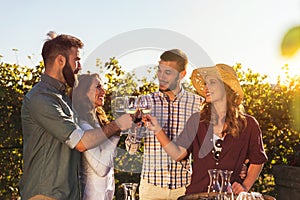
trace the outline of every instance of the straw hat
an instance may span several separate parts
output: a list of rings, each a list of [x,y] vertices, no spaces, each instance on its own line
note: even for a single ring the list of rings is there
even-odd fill
[[[191,76],[191,80],[193,85],[196,90],[201,96],[205,97],[205,83],[204,79],[207,75],[216,76],[232,89],[238,96],[238,102],[237,100],[238,105],[240,104],[244,96],[244,93],[237,78],[237,74],[233,68],[225,64],[217,64],[216,66],[208,67],[201,67],[194,70],[193,71]]]

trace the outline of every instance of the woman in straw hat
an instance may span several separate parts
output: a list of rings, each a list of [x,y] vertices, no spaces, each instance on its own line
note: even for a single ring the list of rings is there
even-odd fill
[[[203,192],[207,192],[209,183],[208,169],[220,169],[233,171],[231,178],[232,190],[234,194],[238,194],[243,191],[249,191],[262,170],[263,164],[268,160],[264,150],[261,131],[258,123],[255,118],[244,113],[242,107],[242,102],[244,95],[236,74],[232,67],[224,64],[217,64],[217,66],[200,68],[194,70],[191,77],[192,83],[198,93],[205,98],[201,111],[192,115],[188,121],[182,133],[176,141],[170,141],[154,116],[146,116],[150,122],[149,129],[154,131],[157,138],[166,152],[175,160],[179,161],[191,154],[193,155],[193,170],[191,183],[187,189],[186,194]],[[247,176],[243,181],[239,175],[244,162],[248,158],[251,164],[248,169]]]

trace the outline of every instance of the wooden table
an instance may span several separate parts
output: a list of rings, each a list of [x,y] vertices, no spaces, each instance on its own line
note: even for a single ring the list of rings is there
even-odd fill
[[[198,193],[194,194],[191,194],[182,196],[177,199],[179,200],[214,200],[217,194],[212,194],[208,195],[208,193]],[[273,197],[268,195],[264,195],[263,193],[263,196],[264,200],[277,200]]]

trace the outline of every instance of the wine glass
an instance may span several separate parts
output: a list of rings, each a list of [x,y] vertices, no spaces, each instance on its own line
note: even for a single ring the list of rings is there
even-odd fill
[[[220,172],[219,170],[215,169],[209,169],[208,172],[210,180],[210,182],[208,188],[208,192],[209,196],[216,195],[216,194],[221,192],[222,189],[218,180],[218,179]]]
[[[127,96],[126,95],[124,104],[125,110],[125,112],[128,114],[135,114],[136,112],[136,101],[137,97],[135,96]]]
[[[136,107],[141,110],[143,114],[147,114],[151,113],[152,105],[150,101],[145,97],[147,96],[141,96],[137,99],[137,103]]]
[[[123,115],[121,114],[125,114],[125,97],[117,97],[116,96],[114,105],[115,107],[115,111],[118,116]]]
[[[230,182],[231,176],[233,172],[234,171],[226,170],[219,170],[219,175],[221,176],[222,184],[221,189],[221,193],[220,195],[221,199],[230,200],[234,200],[234,195],[232,191],[232,187]]]
[[[139,107],[138,103],[139,99],[135,96],[128,96],[126,97],[125,108],[125,112],[131,115],[132,118],[134,123],[137,124],[142,121],[142,111]]]
[[[124,107],[125,113],[130,114],[133,119],[133,122],[137,123],[136,121],[136,117],[135,117],[137,112],[136,103],[137,97],[135,96],[125,96]],[[127,133],[128,134],[133,134],[130,128]]]
[[[124,191],[124,200],[134,200],[137,198],[135,197],[138,185],[138,183],[122,183],[121,186],[123,187]]]
[[[126,101],[126,97],[116,97],[114,101],[114,108],[115,112],[117,115],[117,117],[122,115],[126,113],[126,105],[125,107]],[[121,134],[122,135],[127,134],[127,131],[121,131],[120,135]]]
[[[148,96],[139,96],[139,98],[137,100],[137,109],[141,111],[141,115],[143,115],[140,117],[144,117],[143,116],[151,113],[152,105],[151,101],[146,97]],[[145,127],[144,122],[142,122],[139,124],[143,127]],[[147,128],[147,125],[146,126]]]

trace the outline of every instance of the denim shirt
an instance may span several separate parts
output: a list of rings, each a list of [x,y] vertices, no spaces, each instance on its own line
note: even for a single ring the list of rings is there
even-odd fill
[[[38,194],[40,194],[57,199],[63,200],[72,199],[80,199],[79,169],[80,165],[80,152],[74,149],[75,145],[81,138],[77,138],[72,147],[67,142],[71,133],[79,128],[75,123],[70,99],[65,93],[66,86],[57,80],[43,73],[40,81],[28,92],[24,98],[21,112],[23,135],[24,142],[23,145],[23,161],[24,159],[23,174],[19,186],[22,199],[27,199]]]

